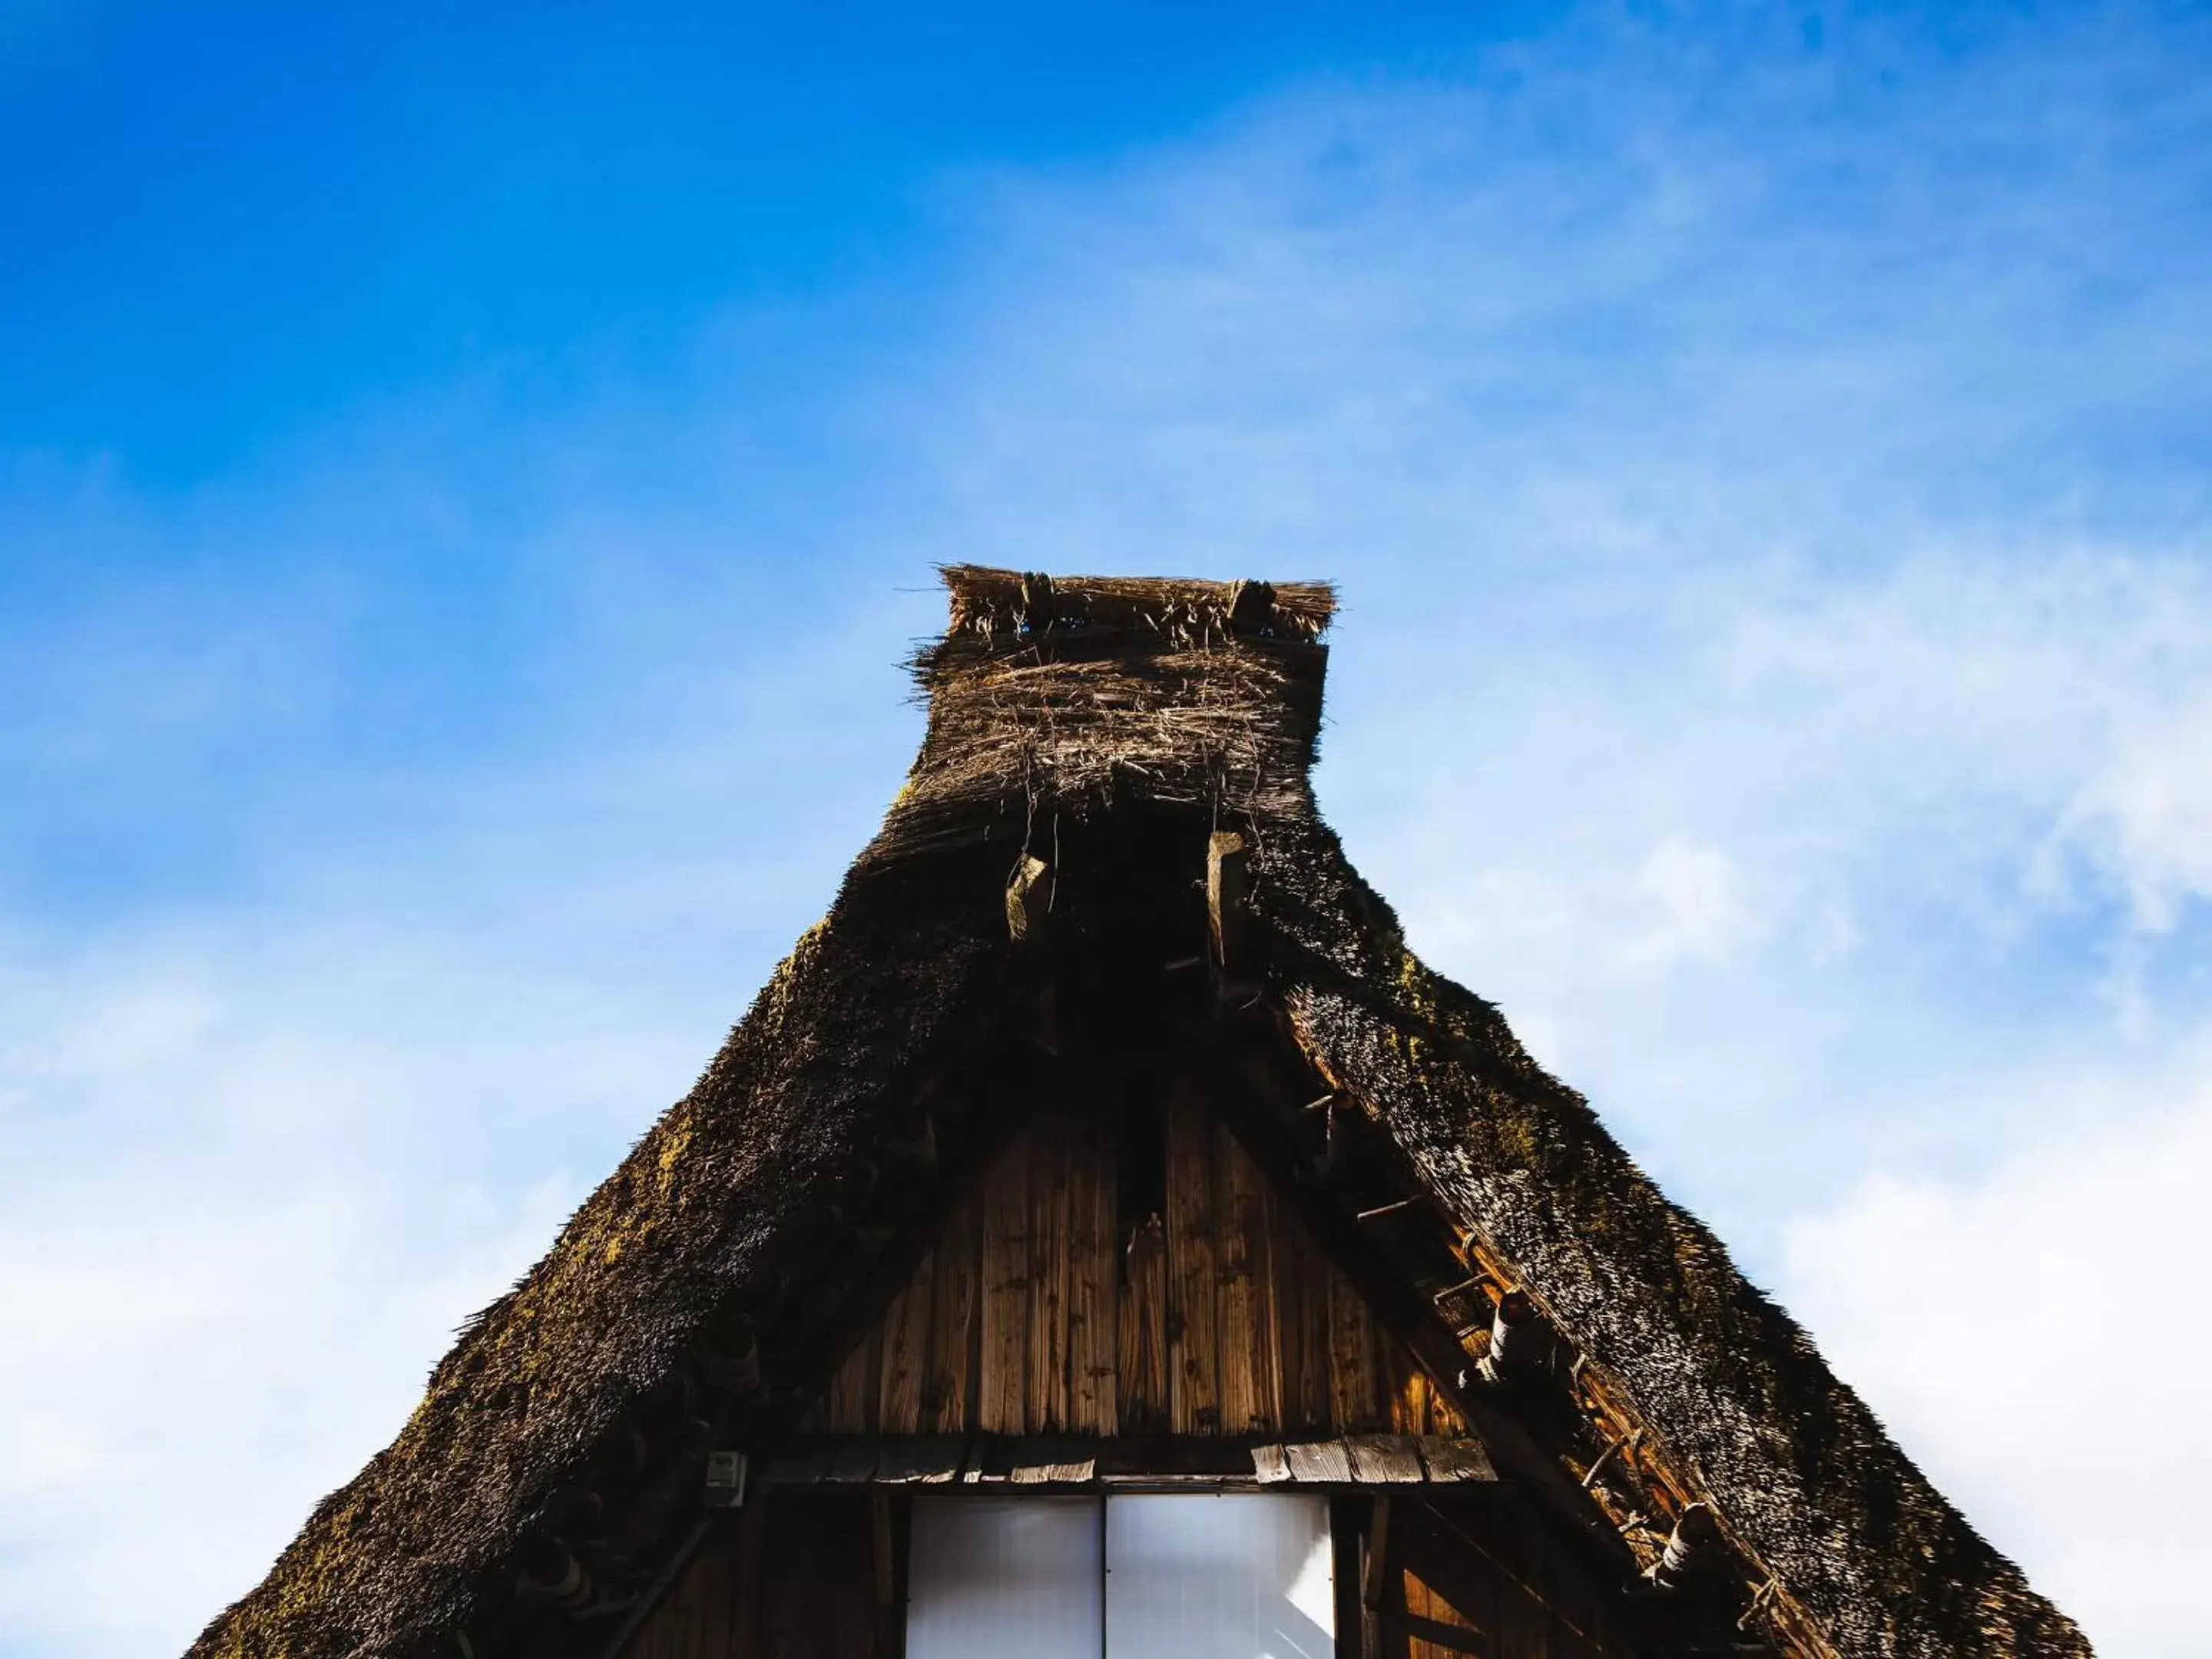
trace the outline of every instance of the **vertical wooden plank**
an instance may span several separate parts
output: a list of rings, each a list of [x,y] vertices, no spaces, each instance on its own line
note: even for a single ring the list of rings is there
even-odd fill
[[[757,1492],[738,1511],[734,1614],[731,1652],[735,1659],[753,1659],[765,1651],[765,1586],[769,1568],[769,1525],[776,1499]]]
[[[1280,1305],[1296,1308],[1300,1409],[1297,1426],[1308,1432],[1326,1432],[1334,1422],[1330,1360],[1330,1263],[1319,1245],[1290,1212],[1287,1201],[1275,1206],[1281,1216],[1277,1242],[1287,1243],[1296,1279],[1294,1297],[1285,1296]]]
[[[1463,1659],[1467,1652],[1487,1653],[1492,1646],[1486,1632],[1444,1593],[1409,1568],[1405,1570],[1402,1581],[1407,1613],[1467,1633],[1467,1642],[1455,1645],[1413,1635],[1408,1641],[1408,1659]]]
[[[1543,1596],[1542,1651],[1547,1659],[1568,1659],[1588,1651],[1588,1644],[1577,1628],[1589,1629],[1591,1623],[1577,1594],[1582,1578],[1547,1533],[1533,1527],[1530,1530],[1531,1583]]]
[[[1401,1569],[1401,1591],[1405,1610],[1409,1615],[1425,1619],[1434,1618],[1433,1607],[1441,1600],[1432,1596],[1426,1583],[1410,1570]],[[1408,1659],[1446,1659],[1446,1651],[1415,1636],[1408,1641]]]
[[[688,1570],[680,1573],[662,1609],[664,1650],[690,1659],[703,1651],[705,1613],[711,1580],[698,1570],[702,1564],[695,1557]]]
[[[1068,1166],[1070,1123],[1057,1113],[1037,1122],[1030,1132],[1029,1297],[1024,1419],[1030,1432],[1060,1432],[1068,1421],[1067,1308],[1068,1241],[1071,1205]]]
[[[769,1553],[763,1640],[757,1651],[767,1659],[874,1659],[877,1618],[873,1589],[872,1510],[867,1495],[793,1498],[781,1506]],[[740,1650],[743,1659],[753,1659],[753,1650]]]
[[[836,1605],[836,1634],[829,1648],[841,1659],[876,1659],[878,1623],[874,1595],[875,1535],[872,1500],[867,1494],[826,1500],[835,1506],[835,1540],[832,1546],[839,1567],[830,1595]]]
[[[734,1515],[718,1516],[688,1569],[702,1583],[702,1609],[697,1653],[702,1659],[721,1659],[730,1652],[734,1606],[733,1589],[737,1563],[737,1527]]]
[[[661,1640],[661,1626],[665,1607],[657,1609],[629,1637],[623,1646],[618,1659],[663,1659],[664,1649]]]
[[[1429,1404],[1431,1433],[1453,1438],[1467,1438],[1470,1433],[1468,1425],[1449,1398],[1434,1387],[1431,1386]]]
[[[823,1565],[814,1524],[821,1500],[807,1494],[779,1498],[762,1590],[762,1652],[765,1656],[807,1652],[810,1632],[801,1620],[808,1603],[820,1595],[818,1577]]]
[[[1217,1124],[1215,1141],[1219,1250],[1219,1325],[1223,1433],[1231,1435],[1273,1432],[1281,1420],[1277,1341],[1272,1312],[1267,1180],[1226,1127]]]
[[[1376,1328],[1378,1371],[1383,1381],[1384,1397],[1382,1405],[1392,1431],[1402,1434],[1429,1433],[1429,1378],[1408,1349],[1388,1332]]]
[[[1068,1429],[1078,1433],[1110,1435],[1117,1431],[1115,1367],[1116,1318],[1114,1233],[1116,1208],[1114,1144],[1097,1121],[1086,1118],[1077,1124],[1071,1139],[1067,1297],[1069,1396]]]
[[[910,1575],[913,1510],[910,1498],[902,1493],[892,1500],[894,1578],[894,1604],[889,1619],[885,1643],[875,1659],[905,1659],[908,1613],[911,1593]]]
[[[874,1428],[873,1413],[875,1387],[880,1360],[881,1327],[878,1324],[860,1340],[840,1367],[831,1382],[825,1407],[826,1428],[833,1434],[871,1433]]]
[[[1169,1417],[1167,1315],[1170,1298],[1164,1226],[1161,1217],[1147,1217],[1121,1245],[1118,1266],[1117,1354],[1115,1374],[1117,1432],[1127,1434],[1153,1433],[1167,1426]]]
[[[1493,1559],[1510,1574],[1499,1580],[1497,1632],[1499,1659],[1548,1659],[1548,1614],[1527,1592],[1540,1585],[1540,1566],[1532,1550],[1538,1530],[1516,1512],[1518,1505],[1499,1504],[1485,1506],[1484,1514],[1489,1523],[1485,1542]]]
[[[1494,1618],[1486,1611],[1492,1599],[1488,1586],[1493,1575],[1486,1559],[1453,1528],[1436,1502],[1401,1501],[1399,1506],[1399,1536],[1408,1613],[1466,1633],[1466,1639],[1456,1644],[1413,1638],[1409,1644],[1412,1659],[1454,1659],[1471,1650],[1484,1656],[1492,1654]]]
[[[981,1305],[981,1332],[975,1425],[984,1433],[1026,1433],[1027,1330],[1030,1310],[1029,1139],[1025,1136],[1017,1139],[987,1175],[983,1188]]]
[[[1471,1506],[1478,1537],[1487,1554],[1482,1564],[1490,1593],[1487,1625],[1500,1654],[1506,1652],[1509,1642],[1519,1639],[1506,1636],[1507,1626],[1515,1623],[1516,1608],[1526,1606],[1523,1593],[1504,1570],[1510,1555],[1510,1537],[1521,1531],[1521,1518],[1510,1504],[1491,1503]],[[1476,1609],[1476,1616],[1480,1619],[1484,1609]]]
[[[1397,1571],[1391,1536],[1393,1500],[1386,1495],[1373,1498],[1362,1571],[1362,1650],[1365,1659],[1405,1659],[1406,1642],[1401,1629],[1394,1630],[1387,1617],[1392,1611],[1402,1611],[1402,1574]]]
[[[888,1659],[896,1650],[902,1630],[898,1599],[898,1568],[891,1495],[879,1491],[870,1497],[871,1557],[874,1611],[870,1652],[873,1659]]]
[[[910,1434],[922,1431],[922,1407],[932,1321],[932,1286],[934,1276],[934,1253],[925,1254],[908,1285],[891,1303],[884,1319],[878,1422],[885,1433]]]
[[[1334,1646],[1334,1659],[1358,1659],[1364,1646],[1360,1568],[1366,1500],[1352,1495],[1339,1494],[1329,1500],[1332,1546],[1332,1583],[1335,1637]]]
[[[1501,1620],[1501,1595],[1518,1594],[1503,1577],[1489,1551],[1488,1535],[1494,1526],[1498,1505],[1488,1493],[1473,1502],[1458,1494],[1443,1504],[1433,1504],[1441,1512],[1448,1512],[1450,1526],[1438,1535],[1439,1548],[1453,1570],[1452,1588],[1455,1599],[1467,1621],[1490,1636],[1494,1650]],[[1472,1540],[1475,1548],[1462,1540]]]
[[[1269,1193],[1266,1207],[1268,1229],[1268,1298],[1270,1322],[1275,1334],[1275,1372],[1279,1425],[1285,1435],[1296,1434],[1310,1425],[1310,1407],[1304,1388],[1305,1329],[1302,1316],[1303,1296],[1298,1277],[1300,1265],[1295,1220],[1279,1194]]]
[[[1213,1170],[1213,1127],[1209,1115],[1192,1091],[1179,1090],[1169,1106],[1167,1251],[1170,1299],[1167,1317],[1170,1427],[1175,1433],[1213,1435],[1221,1432],[1217,1223]]]
[[[1341,1273],[1332,1266],[1328,1272],[1330,1322],[1330,1369],[1333,1426],[1340,1431],[1371,1430],[1388,1426],[1377,1407],[1374,1334],[1365,1302]]]
[[[972,1364],[980,1276],[981,1237],[979,1195],[971,1192],[953,1211],[933,1251],[928,1347],[919,1408],[919,1432],[960,1433],[973,1427],[972,1411],[975,1397]]]

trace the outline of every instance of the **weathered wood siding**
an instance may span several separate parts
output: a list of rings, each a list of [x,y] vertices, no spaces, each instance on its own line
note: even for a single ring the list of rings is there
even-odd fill
[[[1093,1121],[1054,1115],[1039,1119],[987,1172],[880,1320],[854,1348],[806,1429],[817,1432],[1246,1435],[1376,1431],[1456,1435],[1466,1431],[1404,1348],[1388,1336],[1240,1146],[1192,1095],[1178,1095],[1168,1106],[1164,1214],[1116,1219],[1116,1152],[1112,1135]]]

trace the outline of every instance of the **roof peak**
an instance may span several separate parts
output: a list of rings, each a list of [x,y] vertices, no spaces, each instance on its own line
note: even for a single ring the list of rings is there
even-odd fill
[[[1334,586],[1326,582],[1213,581],[1196,579],[1066,576],[963,564],[939,567],[951,600],[948,635],[977,633],[986,636],[1094,628],[1152,631],[1182,644],[1231,635],[1314,641],[1328,628],[1337,606]]]

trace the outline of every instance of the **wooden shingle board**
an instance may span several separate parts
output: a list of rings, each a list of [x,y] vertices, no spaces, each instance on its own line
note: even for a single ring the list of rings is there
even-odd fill
[[[1346,1484],[1354,1480],[1350,1452],[1340,1438],[1321,1441],[1284,1443],[1283,1450],[1291,1479],[1302,1484]]]
[[[1372,1434],[1346,1437],[1355,1480],[1364,1485],[1419,1484],[1425,1479],[1420,1458],[1411,1438],[1404,1436]]]
[[[1480,1440],[1423,1435],[1416,1443],[1430,1480],[1438,1484],[1472,1481],[1494,1481],[1498,1478],[1487,1451]]]

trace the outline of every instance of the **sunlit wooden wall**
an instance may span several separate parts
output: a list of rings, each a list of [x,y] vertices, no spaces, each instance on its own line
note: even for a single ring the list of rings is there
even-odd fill
[[[1191,1097],[1171,1100],[1166,1116],[1164,1205],[1157,1218],[1125,1214],[1116,1202],[1117,1149],[1104,1127],[1073,1117],[1042,1118],[990,1168],[884,1316],[843,1364],[809,1429],[819,1432],[1245,1435],[1382,1431],[1455,1435],[1465,1431],[1399,1343],[1387,1336],[1235,1139]]]

